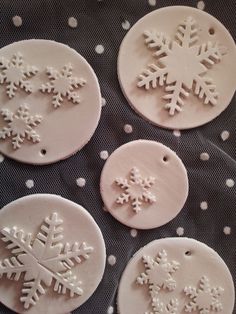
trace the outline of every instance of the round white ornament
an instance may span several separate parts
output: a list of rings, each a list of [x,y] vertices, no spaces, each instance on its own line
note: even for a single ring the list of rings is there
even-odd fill
[[[235,297],[233,280],[228,268],[219,255],[212,249],[206,245],[193,239],[183,238],[167,238],[165,239],[155,240],[137,252],[127,265],[120,282],[118,296],[118,309],[120,314],[128,314],[132,313],[139,314],[183,314],[187,313],[200,314],[232,314],[234,306],[234,301]]]
[[[187,172],[181,160],[172,150],[165,146],[154,141],[144,140],[136,140],[128,143],[118,148],[108,159],[102,171],[100,184],[101,194],[106,208],[114,217],[122,223],[132,228],[141,229],[151,229],[165,224],[174,218],[182,208],[186,200],[188,193],[188,181]]]
[[[203,11],[194,8],[181,6],[172,6],[153,11],[138,21],[130,30],[125,37],[120,47],[118,62],[118,76],[123,93],[134,110],[147,120],[161,127],[172,129],[186,129],[195,127],[205,124],[217,117],[229,104],[235,91],[236,65],[234,61],[236,57],[235,43],[227,30],[217,19]]]
[[[9,157],[22,162],[34,164],[49,164],[67,158],[82,148],[89,140],[95,131],[100,117],[101,107],[101,98],[99,85],[94,71],[84,58],[74,50],[63,44],[46,40],[26,40],[17,42],[0,49],[0,151]]]
[[[102,278],[104,272],[106,257],[104,240],[100,230],[93,218],[83,207],[56,195],[40,194],[21,198],[5,206],[0,212],[0,301],[9,308],[18,313],[37,314],[62,314],[70,312],[81,305],[93,294]]]

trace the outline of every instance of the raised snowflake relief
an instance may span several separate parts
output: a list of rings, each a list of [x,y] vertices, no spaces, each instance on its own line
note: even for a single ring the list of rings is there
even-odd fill
[[[207,314],[219,312],[223,310],[223,306],[221,302],[220,301],[220,297],[222,294],[224,290],[222,287],[211,287],[210,284],[209,279],[205,276],[203,276],[200,280],[198,288],[190,286],[184,288],[184,292],[190,299],[189,304],[188,302],[185,306],[185,312],[189,312],[188,313],[192,312],[202,314]]]
[[[42,116],[38,115],[31,116],[29,113],[29,107],[25,104],[20,106],[16,112],[14,113],[8,109],[1,109],[0,113],[7,125],[0,130],[0,139],[4,140],[8,137],[12,139],[12,145],[14,149],[19,149],[26,138],[34,143],[40,142],[40,136],[33,128],[40,124],[42,120]]]
[[[2,241],[6,243],[6,248],[11,251],[13,256],[0,261],[0,279],[4,274],[9,279],[17,281],[23,276],[24,281],[20,301],[23,303],[25,310],[37,303],[41,295],[46,294],[46,287],[53,287],[54,292],[61,294],[67,294],[71,297],[83,294],[82,282],[78,280],[72,269],[77,264],[79,264],[88,259],[94,248],[87,245],[85,242],[81,243],[76,242],[72,244],[67,243],[63,244],[63,227],[62,229],[63,220],[59,218],[58,213],[53,213],[50,217],[46,217],[40,228],[41,229],[34,240],[32,234],[23,232],[25,231],[16,227],[10,228],[6,227],[1,230],[3,236]]]
[[[14,97],[16,92],[18,88],[25,90],[27,92],[32,92],[32,84],[26,79],[34,76],[38,72],[38,68],[35,66],[28,65],[23,61],[23,56],[19,51],[12,56],[11,60],[6,59],[8,58],[2,57],[0,59],[0,84],[6,84],[6,92],[9,97],[10,98]]]
[[[167,252],[164,250],[160,251],[155,259],[149,256],[143,256],[143,263],[145,267],[145,272],[141,273],[137,278],[137,283],[140,285],[148,285],[149,293],[151,297],[152,312],[147,312],[144,314],[178,314],[178,309],[179,303],[177,299],[171,299],[169,303],[166,305],[162,302],[159,295],[161,290],[168,291],[166,292],[175,290],[177,284],[175,279],[173,278],[173,274],[178,270],[180,266],[178,262],[174,261],[169,262],[167,258]]]
[[[45,84],[41,85],[40,89],[43,93],[47,92],[53,94],[52,101],[53,107],[57,108],[61,106],[64,98],[71,101],[75,104],[80,104],[80,98],[77,92],[73,92],[75,88],[83,87],[87,82],[82,78],[73,77],[72,74],[73,67],[70,63],[64,66],[60,72],[52,67],[47,67],[47,74],[50,81]]]
[[[164,33],[148,30],[144,32],[146,38],[145,42],[147,46],[156,50],[154,55],[158,61],[150,65],[139,77],[138,87],[145,87],[146,91],[151,87],[155,89],[158,86],[165,86],[166,93],[163,97],[167,102],[164,108],[167,109],[172,116],[177,112],[181,111],[186,99],[192,91],[199,99],[204,99],[204,104],[217,105],[218,93],[213,80],[205,75],[215,63],[220,62],[225,49],[217,43],[209,41],[200,45],[196,44],[198,40],[198,29],[196,25],[196,21],[191,17],[187,17],[178,27],[175,40],[169,39]]]
[[[116,178],[115,183],[125,191],[116,199],[116,203],[122,205],[126,203],[130,202],[133,210],[136,214],[142,210],[142,203],[152,203],[156,202],[156,197],[148,190],[153,186],[155,182],[155,178],[151,176],[144,178],[142,177],[138,168],[134,167],[130,170],[130,175],[129,179],[120,178]]]

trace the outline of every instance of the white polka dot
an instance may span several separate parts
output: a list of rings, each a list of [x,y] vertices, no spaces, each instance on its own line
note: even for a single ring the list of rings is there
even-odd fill
[[[173,132],[174,136],[179,137],[181,136],[181,134],[180,130],[174,130]]]
[[[138,233],[136,229],[132,229],[131,228],[130,233],[132,237],[136,237]]]
[[[227,179],[226,181],[226,185],[231,188],[232,187],[236,184],[235,183],[233,179]]]
[[[126,20],[122,22],[122,27],[124,30],[128,30],[130,28],[130,24],[129,21]]]
[[[116,263],[116,257],[114,255],[110,255],[108,258],[108,261],[109,265],[114,266]]]
[[[82,178],[77,178],[76,180],[76,184],[80,187],[84,187],[86,183],[86,182],[85,178],[84,178],[80,177]]]
[[[198,1],[197,6],[198,9],[203,10],[205,9],[205,5],[204,1]]]
[[[179,236],[183,236],[184,232],[184,228],[182,227],[178,227],[176,230],[177,235]]]
[[[4,161],[4,157],[1,153],[0,156],[0,163]]]
[[[76,18],[74,17],[69,17],[68,20],[68,25],[72,28],[76,28],[78,26],[78,22]]]
[[[125,123],[124,128],[125,133],[129,134],[133,132],[133,128],[132,125],[128,124],[126,124]]]
[[[104,46],[102,45],[98,45],[95,47],[95,51],[99,54],[102,54],[104,51]]]
[[[224,235],[229,235],[231,232],[231,227],[227,226],[225,226],[223,230],[223,232],[226,234]]]
[[[200,208],[203,210],[207,210],[208,208],[208,203],[206,201],[202,201],[200,204]]]
[[[114,312],[114,307],[113,306],[109,306],[108,311],[107,309],[107,314],[113,314]]]
[[[30,179],[25,182],[26,187],[30,189],[34,187],[34,181]]]
[[[22,24],[22,18],[19,16],[14,16],[12,19],[13,24],[17,27],[20,27]]]
[[[106,105],[106,99],[102,97],[102,98],[101,102],[102,100],[101,105],[104,106]]]
[[[148,4],[151,6],[156,6],[156,0],[148,0]]]
[[[221,133],[221,137],[223,141],[225,141],[229,138],[230,134],[230,132],[226,130],[225,130]]]
[[[104,160],[106,160],[107,159],[109,155],[107,151],[103,150],[105,151],[101,151],[100,154],[100,158]]]
[[[210,157],[208,153],[205,152],[200,154],[200,159],[203,161],[208,161]]]

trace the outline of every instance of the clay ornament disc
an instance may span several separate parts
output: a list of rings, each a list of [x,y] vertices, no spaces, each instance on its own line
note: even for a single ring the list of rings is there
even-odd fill
[[[100,185],[101,193],[106,209],[118,220],[122,223],[133,228],[140,229],[149,229],[158,227],[165,224],[174,218],[184,206],[188,193],[188,179],[185,167],[179,157],[170,149],[160,143],[154,141],[144,140],[136,140],[128,143],[120,147],[112,153],[106,162],[102,171]]]
[[[235,294],[233,280],[229,270],[224,262],[218,254],[212,249],[206,245],[193,239],[183,238],[166,238],[151,242],[146,246],[138,251],[130,261],[125,269],[120,282],[118,294],[118,309],[120,314],[183,314],[187,313],[198,314],[233,314]]]
[[[104,272],[106,257],[104,240],[101,231],[92,217],[83,207],[56,195],[39,194],[24,197],[13,202],[1,209],[0,214],[0,302],[17,313],[38,314],[63,314],[68,313],[81,305],[93,294],[101,280]]]
[[[91,138],[99,122],[101,110],[101,100],[100,89],[97,78],[92,68],[82,56],[66,45],[52,41],[36,39],[17,42],[0,49],[0,152],[11,158],[21,162],[33,164],[49,164],[67,158],[81,149]]]
[[[214,17],[198,9],[182,6],[172,6],[159,9],[148,14],[141,19],[129,30],[120,47],[118,62],[118,75],[121,88],[129,103],[138,114],[154,124],[169,129],[187,129],[200,126],[214,119],[227,108],[234,94],[236,86],[236,47],[233,39],[225,27]]]

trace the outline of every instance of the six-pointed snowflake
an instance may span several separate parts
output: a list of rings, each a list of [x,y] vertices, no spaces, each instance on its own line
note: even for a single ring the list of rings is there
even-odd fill
[[[40,137],[33,128],[37,126],[42,120],[42,118],[40,115],[30,116],[29,113],[29,109],[26,104],[20,106],[16,112],[14,113],[7,109],[2,109],[1,114],[4,120],[8,125],[0,129],[0,139],[6,139],[6,137],[12,137],[12,142],[13,148],[16,149],[20,148],[25,138],[35,143],[40,141]]]
[[[155,88],[159,85],[160,86],[166,85],[165,90],[168,93],[162,97],[168,101],[165,107],[171,116],[181,111],[184,104],[184,98],[188,98],[190,90],[200,99],[204,99],[205,104],[209,103],[213,105],[217,104],[218,93],[212,79],[205,76],[211,66],[220,61],[222,57],[222,50],[218,43],[207,42],[200,45],[195,44],[198,40],[198,31],[195,20],[190,16],[179,25],[175,40],[171,40],[162,33],[154,31],[145,31],[144,34],[146,38],[145,41],[148,47],[157,49],[154,55],[157,59],[157,63],[149,66],[139,77],[138,87],[145,87],[147,91],[150,87]]]
[[[184,289],[184,293],[192,300],[187,304],[185,306],[185,312],[196,312],[202,314],[209,314],[213,312],[211,311],[218,312],[219,312],[223,310],[223,306],[219,299],[224,290],[223,288],[219,287],[213,287],[213,289],[210,285],[209,280],[206,276],[204,276],[200,279],[199,288],[191,287],[192,286],[186,287]]]
[[[121,188],[126,191],[124,192],[116,199],[116,203],[118,204],[122,204],[127,203],[131,201],[132,208],[135,213],[137,213],[142,210],[141,206],[143,202],[150,203],[156,202],[156,198],[149,190],[149,189],[155,182],[155,178],[150,176],[151,177],[143,178],[140,174],[140,170],[135,167],[133,167],[130,172],[130,178],[129,180],[121,178],[117,178],[115,181],[117,185],[121,187]]]
[[[2,241],[6,243],[6,248],[10,250],[13,256],[0,261],[0,279],[4,274],[9,279],[19,280],[22,274],[24,280],[22,294],[20,301],[24,304],[24,308],[28,309],[31,305],[35,305],[41,295],[46,293],[46,287],[53,286],[54,291],[60,294],[65,294],[69,292],[70,297],[83,294],[82,284],[73,273],[71,269],[76,265],[89,258],[93,248],[88,246],[84,241],[81,245],[77,242],[72,244],[67,243],[63,244],[62,226],[63,220],[59,218],[57,213],[53,213],[50,217],[46,217],[44,222],[41,226],[41,229],[34,240],[30,233],[26,233],[22,230],[16,227],[10,228],[6,227],[1,230],[3,236]]]
[[[52,103],[56,109],[61,106],[64,98],[66,98],[76,104],[80,103],[80,97],[76,92],[72,92],[75,88],[82,87],[87,83],[83,78],[72,77],[72,64],[66,64],[61,71],[57,71],[52,67],[47,67],[47,73],[50,81],[45,84],[42,84],[40,90],[43,92],[53,93],[53,98]]]
[[[10,99],[14,96],[17,89],[19,87],[27,92],[32,92],[32,86],[30,82],[26,79],[28,78],[35,75],[38,71],[37,67],[35,66],[26,65],[24,61],[23,62],[23,58],[22,53],[18,52],[13,55],[13,57],[9,60],[3,57],[0,58],[0,71],[1,69],[0,78],[0,84],[2,84],[7,83],[6,92]]]

